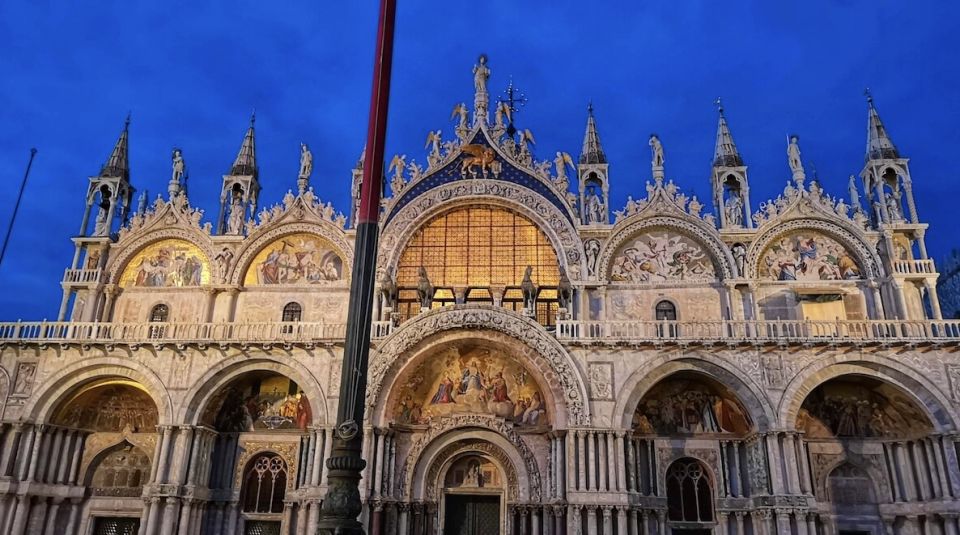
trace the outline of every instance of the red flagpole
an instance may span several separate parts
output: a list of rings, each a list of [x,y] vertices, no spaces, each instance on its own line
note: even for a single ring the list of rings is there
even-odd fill
[[[366,150],[360,194],[360,203],[356,220],[356,236],[346,334],[337,419],[332,453],[328,461],[328,490],[322,506],[318,532],[322,535],[363,535],[363,527],[357,519],[363,508],[358,485],[366,462],[361,458],[364,415],[378,237],[378,222],[384,165],[385,142],[392,58],[396,0],[381,0],[380,7]]]

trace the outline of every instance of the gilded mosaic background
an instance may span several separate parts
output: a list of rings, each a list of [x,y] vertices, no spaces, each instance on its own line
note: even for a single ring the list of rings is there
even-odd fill
[[[120,286],[125,287],[194,287],[210,283],[210,274],[209,261],[199,247],[185,240],[165,239],[149,245],[136,254],[126,267],[120,279]]]
[[[314,235],[302,233],[285,236],[273,242],[258,253],[248,269],[244,279],[244,285],[282,285],[315,284],[341,280],[343,276],[343,261],[326,240]]]

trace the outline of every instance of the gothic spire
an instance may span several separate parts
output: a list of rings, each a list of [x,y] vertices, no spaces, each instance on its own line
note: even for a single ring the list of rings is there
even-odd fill
[[[607,162],[605,154],[602,148],[593,113],[592,101],[588,106],[588,117],[582,150],[579,159],[579,164],[606,164]]]
[[[250,121],[250,125],[246,133],[242,144],[238,154],[230,170],[230,175],[237,176],[256,176],[258,173],[255,154],[255,113],[252,113]]]
[[[716,138],[715,152],[713,166],[735,167],[744,166],[743,161],[738,151],[727,123],[720,97],[714,102],[717,106],[719,115],[718,126]]]
[[[890,159],[896,159],[900,158],[899,153],[886,131],[874,105],[872,94],[871,94],[868,88],[865,92],[868,104],[868,133],[865,160]]]
[[[110,156],[102,168],[99,174],[100,177],[107,177],[122,178],[129,181],[128,144],[128,139],[130,119],[130,114],[128,113],[123,129],[112,151]]]

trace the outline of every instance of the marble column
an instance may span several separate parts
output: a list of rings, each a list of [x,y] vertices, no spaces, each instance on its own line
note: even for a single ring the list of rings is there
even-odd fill
[[[739,497],[745,495],[742,484],[742,478],[740,464],[740,441],[732,441],[733,449],[732,455],[733,459],[732,472],[733,470],[733,497]]]
[[[772,432],[765,435],[765,439],[771,479],[773,494],[783,494],[785,490],[784,486],[780,453],[780,449],[778,437],[776,432]]]
[[[598,535],[597,524],[597,506],[593,505],[588,505],[586,509],[587,509],[587,535]]]
[[[613,506],[605,505],[601,507],[602,515],[602,531],[603,535],[613,535],[612,507]]]
[[[786,481],[787,479],[786,490],[791,494],[796,494],[800,493],[799,476],[799,468],[793,434],[789,432],[783,434],[783,441],[784,463],[786,470]]]
[[[398,524],[398,535],[409,535],[409,521],[408,516],[410,508],[410,504],[405,503],[398,504],[399,509]]]
[[[737,511],[734,513],[735,523],[735,535],[745,535],[745,518],[746,513],[743,511]]]
[[[716,526],[715,533],[718,535],[729,535],[728,518],[729,513],[725,512],[717,512],[717,518],[718,522]]]
[[[624,492],[628,490],[627,483],[627,465],[625,455],[625,444],[624,439],[625,435],[625,431],[617,431],[614,435],[614,440],[616,456],[617,490]]]
[[[587,457],[589,486],[587,490],[594,491],[598,490],[597,466],[596,462],[595,443],[595,433],[591,432],[587,432],[585,435],[585,439],[587,443]]]

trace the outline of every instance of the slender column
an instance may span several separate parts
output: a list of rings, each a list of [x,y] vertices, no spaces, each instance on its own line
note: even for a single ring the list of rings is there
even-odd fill
[[[641,510],[640,515],[640,522],[641,520],[640,529],[640,535],[650,535],[649,522],[650,524],[648,512],[647,510]]]
[[[23,423],[19,422],[15,422],[11,425],[12,431],[5,438],[3,451],[0,451],[0,477],[12,476],[15,470],[18,453],[23,431]]]
[[[53,498],[48,508],[46,521],[43,530],[43,535],[58,535],[56,529],[56,523],[63,498]]]
[[[375,466],[376,459],[371,459],[370,451],[371,452],[373,428],[364,428],[362,435],[361,452],[360,458],[364,460],[365,465],[361,472],[361,479],[358,483],[359,490],[362,496],[369,496],[371,484],[371,473]],[[372,462],[365,462],[369,460]]]
[[[560,473],[559,466],[560,462],[559,447],[559,438],[551,432],[548,436],[550,447],[550,456],[549,461],[551,485],[550,491],[551,497],[555,499],[560,496]]]
[[[237,532],[239,520],[239,505],[235,502],[230,502],[227,507],[227,535],[235,535]]]
[[[197,449],[194,443],[194,428],[191,426],[180,427],[180,434],[182,438],[180,438],[181,447],[178,452],[179,463],[174,484],[181,485],[187,483],[188,470],[190,469],[195,459],[195,454]]]
[[[885,466],[887,473],[887,477],[891,484],[891,498],[893,502],[903,501],[899,475],[896,466],[896,462],[894,454],[893,444],[884,442],[881,445],[883,449]]]
[[[410,505],[406,503],[397,504],[399,508],[398,523],[398,531],[399,535],[409,535],[408,520],[408,513]]]
[[[946,497],[950,496],[948,476],[944,469],[943,459],[939,452],[939,445],[932,436],[924,439],[927,446],[928,458],[932,460],[932,468],[935,467],[935,473],[938,484],[937,497]]]
[[[942,320],[943,318],[937,292],[936,284],[931,282],[929,279],[924,279],[923,284],[927,292],[934,320]]]
[[[597,524],[597,513],[595,505],[587,505],[587,535],[598,535]]]
[[[639,523],[639,512],[636,507],[632,507],[629,512],[627,532],[627,535],[639,535],[640,528]]]
[[[324,437],[324,430],[321,428],[314,428],[313,431],[314,438],[313,459],[311,468],[310,483],[311,486],[317,486],[320,482],[320,474],[322,469],[323,459]]]
[[[22,481],[27,480],[27,474],[33,464],[36,457],[36,450],[34,446],[38,446],[38,441],[37,436],[39,432],[37,424],[31,427],[28,433],[25,447],[20,450],[20,452],[30,452],[29,456],[24,456],[21,454],[15,455],[19,462],[18,479]]]
[[[627,457],[626,461],[627,481],[627,490],[633,492],[640,492],[638,462],[637,450],[636,445],[636,441],[631,434],[627,433],[625,443],[627,449],[626,452]]]
[[[788,432],[783,435],[783,450],[785,457],[784,462],[786,470],[787,482],[787,491],[792,494],[796,494],[800,492],[799,483],[799,473],[793,434]]]
[[[612,514],[612,507],[608,505],[601,506],[602,516],[602,531],[603,535],[613,535]]]
[[[582,534],[581,509],[581,505],[568,505],[567,530],[567,534],[574,535],[578,535]]]
[[[656,465],[654,441],[650,439],[645,440],[647,448],[648,480],[649,485],[648,489],[649,491],[648,495],[652,496],[658,494],[658,490],[656,482],[658,477]]]
[[[49,459],[43,474],[41,476],[43,482],[50,483],[57,483],[58,478],[58,474],[62,465],[67,464],[63,450],[65,449],[65,441],[68,431],[64,429],[57,429],[54,436],[53,445],[49,453]]]
[[[64,531],[64,535],[76,535],[81,510],[82,509],[81,500],[77,498],[71,499],[68,514],[68,519]]]
[[[564,459],[566,470],[567,489],[578,489],[576,476],[577,474],[577,468],[576,463],[578,462],[577,453],[577,432],[568,430],[566,434],[566,452]]]
[[[719,441],[720,455],[719,469],[721,478],[723,483],[723,496],[726,497],[731,495],[729,471],[729,462],[728,458],[729,452],[729,441],[722,440]]]
[[[930,497],[930,491],[931,487],[930,480],[930,472],[929,467],[922,466],[922,446],[920,441],[914,441],[907,444],[908,449],[907,453],[912,462],[912,465],[917,482],[918,492],[918,500],[925,501]]]
[[[744,518],[746,514],[744,511],[737,511],[734,513],[735,519],[735,523],[736,535],[745,535],[745,531]]]
[[[596,442],[597,452],[597,485],[596,490],[604,491],[609,490],[608,483],[608,477],[610,470],[608,459],[607,439],[608,435],[605,433],[595,432],[594,435]],[[595,465],[591,464],[591,468]]]
[[[954,497],[960,496],[960,465],[958,461],[955,443],[956,438],[952,437],[942,436],[940,438],[945,456],[946,468],[946,472],[950,480],[951,495]]]
[[[538,507],[532,507],[529,509],[530,519],[530,524],[531,528],[530,531],[531,535],[540,535],[540,516]],[[522,528],[526,527],[526,522],[524,518]],[[522,520],[524,517],[526,513],[522,513]],[[523,528],[521,532],[526,531]]]
[[[19,534],[24,533],[29,515],[29,511],[31,503],[32,497],[24,495],[17,495],[16,500],[16,507],[13,513],[10,534]]]
[[[740,442],[738,440],[732,442],[733,446],[733,491],[733,497],[739,497],[744,495],[742,483],[740,464]]]
[[[717,516],[718,520],[718,523],[716,527],[716,531],[717,535],[729,535],[728,518],[729,513],[725,512],[718,512]]]
[[[390,430],[387,438],[389,446],[387,449],[388,453],[387,457],[388,463],[388,475],[386,484],[386,488],[384,492],[385,496],[393,496],[395,492],[396,486],[395,478],[396,474],[396,448],[395,435],[393,430]]]
[[[193,500],[188,499],[184,499],[181,506],[179,522],[177,528],[177,534],[186,534],[190,532],[192,512],[194,504]]]
[[[957,525],[958,513],[940,513],[939,517],[940,516],[943,520],[944,526],[944,530],[947,535],[958,535],[958,529]]]
[[[627,491],[627,466],[625,456],[625,449],[624,440],[625,432],[622,431],[618,431],[614,433],[615,439],[615,448],[617,461],[615,469],[617,473],[617,491]]]
[[[583,491],[587,489],[586,478],[587,457],[585,449],[586,447],[586,443],[584,439],[585,432],[577,430],[575,434],[577,445],[577,462],[578,481],[577,490]]]
[[[142,531],[146,534],[152,534],[159,533],[159,529],[158,522],[161,508],[160,505],[161,498],[154,496],[149,499],[149,512],[147,516],[147,521]]]
[[[765,435],[768,456],[770,469],[770,473],[773,490],[773,494],[783,494],[785,489],[782,477],[782,464],[780,460],[779,449],[779,441],[776,433],[772,432]]]
[[[658,530],[659,535],[666,535],[666,512],[663,510],[657,510],[657,514]]]
[[[628,529],[628,518],[627,509],[623,506],[619,506],[617,509],[617,533],[621,535],[625,535],[625,533]]]
[[[375,471],[372,494],[374,498],[379,498],[381,494],[381,490],[383,481],[383,473],[386,467],[386,463],[384,461],[384,443],[385,441],[384,430],[376,427],[374,430],[376,449],[375,451],[377,467]]]
[[[589,485],[588,490],[595,491],[598,489],[598,483],[596,457],[595,448],[596,450],[595,433],[589,431],[585,433],[585,438],[587,445],[587,466]]]
[[[802,432],[795,435],[795,440],[797,447],[799,458],[799,467],[802,472],[801,477],[801,484],[803,492],[808,495],[813,495],[813,485],[812,478],[807,451],[807,446],[803,438],[803,434]]]
[[[752,535],[765,535],[767,532],[767,528],[766,523],[763,518],[762,512],[759,510],[755,510],[749,513],[751,517]]]
[[[321,476],[321,481],[325,481],[328,474],[328,469],[327,464],[331,456],[334,432],[333,428],[326,428],[325,433],[324,455],[323,470]]]
[[[797,530],[798,535],[817,535],[815,534],[809,534],[808,529],[807,523],[805,519],[807,515],[805,511],[801,510],[797,510],[794,514]]]
[[[898,442],[893,445],[896,455],[896,461],[897,467],[902,479],[902,483],[905,501],[914,501],[916,498],[916,488],[912,472],[912,467],[907,458],[906,447],[905,443]]]

